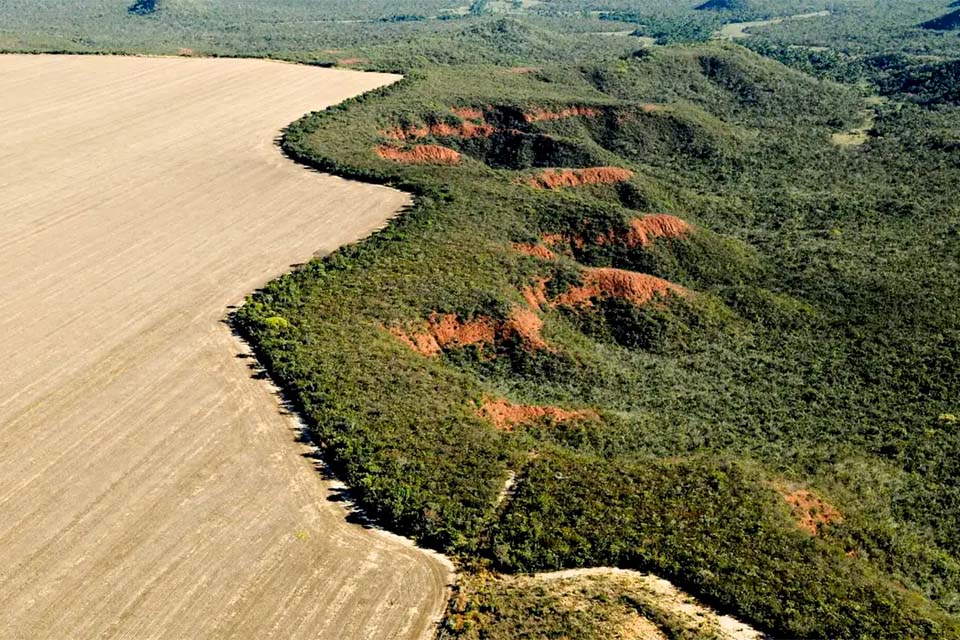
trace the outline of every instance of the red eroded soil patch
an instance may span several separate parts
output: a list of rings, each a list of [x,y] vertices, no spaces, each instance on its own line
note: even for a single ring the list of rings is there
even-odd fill
[[[557,407],[517,405],[511,403],[505,399],[486,399],[478,412],[481,418],[489,420],[499,429],[505,431],[510,431],[516,426],[547,418],[560,422],[582,419],[597,418],[596,412],[589,410],[565,410]]]
[[[473,107],[455,107],[450,110],[455,115],[466,120],[471,120],[484,121],[484,113],[481,109]]]
[[[497,331],[497,324],[489,317],[478,317],[466,322],[460,321],[455,314],[432,314],[428,321],[431,333],[442,348],[476,345],[494,344]]]
[[[527,348],[538,349],[548,349],[549,347],[541,335],[543,321],[538,314],[529,309],[518,307],[513,309],[503,328],[504,334],[508,336],[513,335],[518,336]]]
[[[521,307],[515,307],[505,321],[499,322],[487,316],[479,316],[468,321],[462,321],[454,314],[432,314],[419,328],[412,331],[397,327],[388,328],[389,332],[413,350],[425,356],[435,356],[448,349],[477,345],[481,348],[494,345],[499,338],[518,337],[525,346],[532,349],[547,349],[548,345],[541,336],[543,321],[534,311]]]
[[[663,214],[658,214],[632,220],[626,240],[627,246],[631,248],[638,246],[646,247],[654,240],[658,238],[681,238],[691,231],[691,226],[685,221],[674,216]]]
[[[684,237],[694,230],[693,226],[678,217],[665,214],[657,214],[635,219],[630,222],[626,237],[620,238],[611,232],[596,238],[595,242],[598,246],[623,244],[629,248],[649,246],[654,240],[661,238],[676,239]],[[559,234],[547,234],[542,237],[542,243],[551,247],[568,245],[581,249],[586,243],[582,237],[576,236],[569,238]],[[514,245],[517,250],[533,255],[530,248],[536,245]],[[544,246],[540,251],[551,251]]]
[[[451,137],[468,138],[489,137],[497,130],[491,125],[484,123],[474,123],[469,121],[465,121],[457,125],[453,125],[445,123],[439,123],[431,126],[429,130],[431,135],[439,137]]]
[[[811,491],[803,489],[795,489],[782,485],[776,485],[777,490],[790,506],[794,517],[799,527],[811,535],[818,536],[820,525],[841,524],[844,519],[840,511],[817,494]]]
[[[551,189],[563,187],[573,187],[592,184],[613,184],[629,180],[634,174],[630,170],[617,167],[593,167],[580,169],[548,169],[535,176],[528,178],[525,182],[532,187],[540,189]]]
[[[336,63],[341,66],[354,66],[360,64],[365,64],[369,62],[368,60],[360,58],[343,58],[337,59]]]
[[[461,156],[457,151],[438,145],[418,145],[406,149],[388,145],[381,145],[376,148],[376,153],[382,158],[404,163],[413,164],[454,165],[461,163]]]
[[[524,288],[521,293],[529,306],[534,309],[539,310],[544,306],[548,304],[547,291],[546,285],[548,281],[544,278],[538,278],[535,283]]]
[[[380,130],[381,135],[396,141],[405,141],[409,139],[417,139],[429,136],[429,129],[425,127],[413,127],[405,129],[398,127]]]
[[[537,258],[548,260],[554,259],[556,255],[555,253],[545,246],[541,244],[523,243],[513,243],[513,248],[520,253]]]
[[[592,117],[598,115],[599,111],[595,109],[587,107],[572,107],[555,111],[544,109],[533,110],[524,114],[524,120],[529,123],[558,120],[576,117]]]
[[[444,123],[438,123],[430,126],[412,127],[405,129],[398,127],[381,130],[381,134],[393,140],[401,141],[422,139],[429,136],[440,137],[473,138],[488,137],[497,131],[494,126],[484,123],[476,123],[468,121],[455,125]]]
[[[554,299],[553,305],[591,307],[594,299],[609,298],[623,299],[637,305],[643,305],[655,299],[669,294],[688,295],[688,291],[684,288],[657,277],[636,272],[612,268],[589,268],[584,270],[584,282],[582,286],[572,288]]]
[[[513,67],[508,70],[512,73],[521,74],[531,73],[539,70],[535,67],[523,66]]]
[[[398,327],[390,327],[389,332],[413,350],[425,356],[435,356],[440,354],[442,350],[433,335],[428,332],[409,333]]]

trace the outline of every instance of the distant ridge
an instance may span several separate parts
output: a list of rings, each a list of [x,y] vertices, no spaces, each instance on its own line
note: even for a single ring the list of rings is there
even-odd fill
[[[922,28],[930,30],[947,31],[956,30],[960,29],[960,9],[952,12],[935,19],[925,22],[920,25]],[[960,0],[957,0],[952,6],[960,6]]]

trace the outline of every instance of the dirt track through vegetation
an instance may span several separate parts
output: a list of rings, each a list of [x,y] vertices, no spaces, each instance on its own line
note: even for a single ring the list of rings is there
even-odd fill
[[[303,114],[392,81],[396,77],[247,60],[202,60],[116,57],[0,56],[0,335],[5,336],[0,394],[0,638],[428,638],[445,604],[450,571],[441,560],[392,537],[345,522],[346,511],[296,439],[296,421],[284,413],[268,382],[254,379],[250,356],[221,320],[248,292],[297,263],[368,234],[409,201],[400,192],[313,173],[284,159],[273,142],[281,127]]]

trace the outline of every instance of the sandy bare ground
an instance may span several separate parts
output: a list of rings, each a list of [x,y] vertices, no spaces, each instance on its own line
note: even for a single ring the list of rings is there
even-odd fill
[[[765,20],[744,22],[730,23],[723,25],[716,35],[717,38],[724,39],[743,39],[751,37],[750,30],[761,27],[780,24],[790,21],[801,20],[830,16],[831,12],[827,10],[822,11],[813,12]]]
[[[0,328],[3,362],[0,372],[0,638],[427,638],[445,603],[450,571],[441,560],[389,536],[345,522],[345,512],[294,438],[295,422],[282,411],[267,382],[251,379],[250,360],[221,320],[245,294],[296,263],[368,234],[408,201],[402,193],[313,173],[284,160],[272,142],[281,127],[305,113],[391,81],[394,77],[245,60],[0,56]]]
[[[704,605],[666,580],[656,576],[635,571],[615,568],[600,567],[587,569],[577,569],[538,574],[526,580],[574,582],[592,579],[608,578],[616,580],[624,593],[630,593],[648,606],[674,621],[677,626],[685,629],[695,637],[723,640],[762,640],[763,635],[748,625],[728,615],[722,615]],[[634,636],[623,634],[627,636],[654,640],[659,639],[662,634],[645,631]]]

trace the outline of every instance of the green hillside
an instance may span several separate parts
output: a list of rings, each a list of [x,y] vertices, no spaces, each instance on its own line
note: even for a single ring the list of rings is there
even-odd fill
[[[940,31],[952,31],[960,29],[960,9],[944,15],[935,19],[925,22],[921,25],[924,29]]]
[[[793,637],[958,637],[960,526],[956,483],[959,323],[952,308],[957,297],[960,216],[951,186],[957,178],[956,152],[936,145],[941,115],[902,108],[881,110],[871,142],[853,150],[832,145],[831,133],[858,125],[865,104],[856,92],[808,77],[733,46],[669,47],[609,61],[518,69],[488,66],[429,67],[393,88],[303,120],[288,131],[284,146],[293,157],[342,175],[400,186],[418,194],[417,204],[382,233],[273,283],[244,306],[236,319],[274,375],[289,389],[338,471],[377,520],[428,544],[507,572],[607,565],[657,572],[771,633]],[[508,471],[517,477],[513,498],[496,506]]]

